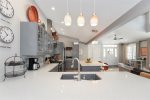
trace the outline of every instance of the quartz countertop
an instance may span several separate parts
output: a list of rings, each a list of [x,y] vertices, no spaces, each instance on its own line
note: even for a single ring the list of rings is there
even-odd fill
[[[149,95],[150,89],[150,80],[127,72],[80,72],[83,73],[94,73],[98,75],[98,76],[102,78],[102,80],[92,81],[83,80],[79,81],[73,80],[60,80],[61,75],[63,74],[78,73],[76,72],[48,72],[55,67],[59,64],[49,64],[35,71],[28,71],[26,74],[26,78],[21,77],[23,76],[12,78],[6,79],[6,81],[0,83],[0,100],[149,100],[150,98],[150,93]]]

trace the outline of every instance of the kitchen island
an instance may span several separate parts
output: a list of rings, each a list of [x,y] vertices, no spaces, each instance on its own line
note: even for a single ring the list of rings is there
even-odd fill
[[[81,70],[87,72],[96,71],[100,71],[102,66],[108,66],[106,64],[98,62],[99,61],[93,61],[89,63],[88,63],[85,61],[80,61],[81,69]]]
[[[26,78],[20,77],[6,79],[6,81],[0,83],[0,99],[3,100],[149,100],[150,98],[149,92],[150,90],[150,80],[127,72],[80,72],[83,73],[94,73],[101,77],[101,80],[92,81],[86,80],[77,81],[75,80],[60,80],[62,74],[70,74],[75,73],[76,75],[76,72],[49,72],[49,70],[53,69],[58,64],[51,64],[40,68],[39,70],[35,71],[28,71],[26,74]]]

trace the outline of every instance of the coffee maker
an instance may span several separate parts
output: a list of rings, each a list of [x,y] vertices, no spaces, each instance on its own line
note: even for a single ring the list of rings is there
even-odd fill
[[[40,65],[38,61],[38,58],[29,58],[29,65],[28,70],[38,70],[40,67]]]

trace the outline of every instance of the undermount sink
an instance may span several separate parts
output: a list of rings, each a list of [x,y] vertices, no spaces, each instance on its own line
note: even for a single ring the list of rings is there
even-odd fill
[[[101,79],[98,75],[94,74],[81,74],[81,80],[101,80]],[[61,80],[74,80],[78,78],[74,78],[78,75],[76,74],[64,74],[61,76]]]

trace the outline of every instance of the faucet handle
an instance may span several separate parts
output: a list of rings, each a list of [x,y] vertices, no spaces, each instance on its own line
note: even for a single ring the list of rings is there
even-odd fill
[[[74,79],[77,79],[79,82],[81,78],[80,75],[76,75],[75,74]]]
[[[77,79],[78,79],[79,76],[78,75],[74,75],[74,78]]]
[[[78,78],[78,75],[74,75],[74,78]]]

